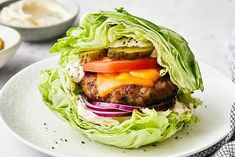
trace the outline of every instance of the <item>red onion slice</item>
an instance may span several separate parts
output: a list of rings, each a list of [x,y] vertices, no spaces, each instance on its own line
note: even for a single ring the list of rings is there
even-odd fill
[[[135,108],[141,112],[141,108],[142,110],[143,108],[135,106],[131,106],[119,104],[113,103],[100,102],[94,101],[90,103],[83,97],[82,98],[82,99],[88,109],[94,113],[100,116],[107,117],[118,117],[131,116],[132,113]],[[175,104],[175,98],[165,102],[161,102],[161,103],[156,105],[145,107],[147,108],[154,109],[157,111],[163,111],[168,109],[173,105]]]
[[[156,110],[157,111],[164,111],[168,109],[175,104],[175,100],[176,102],[175,98],[174,98],[170,100],[165,102],[162,102],[159,104],[151,106],[148,106],[148,108],[152,109],[152,108]]]
[[[94,105],[90,104],[92,103],[86,102],[86,107],[92,110],[100,111],[109,112],[113,112],[118,111],[120,110],[108,108],[98,107]]]
[[[140,109],[140,107],[134,106],[123,105],[121,104],[112,103],[100,102],[95,101],[91,102],[91,104],[98,107],[105,108],[114,109],[122,111],[131,112],[135,109]]]
[[[130,116],[133,114],[130,112],[121,112],[123,111],[119,112],[109,112],[99,111],[88,109],[97,115],[99,116],[106,117],[121,117]]]
[[[91,104],[87,101],[86,100],[85,98],[81,97],[82,100],[86,106],[86,108],[94,113],[99,116],[106,117],[120,117],[131,116],[132,114],[132,112],[128,112],[120,111],[115,109],[105,108],[99,107]]]

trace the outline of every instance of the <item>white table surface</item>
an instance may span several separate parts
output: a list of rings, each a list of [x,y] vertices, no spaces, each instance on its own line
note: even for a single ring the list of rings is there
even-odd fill
[[[123,7],[130,12],[134,14],[148,19],[160,25],[171,28],[185,37],[198,60],[202,61],[214,67],[229,76],[229,72],[228,72],[224,57],[225,53],[225,42],[228,35],[231,30],[235,29],[235,0],[159,0],[100,0],[96,1],[92,0],[76,0],[80,5],[81,9],[81,13],[97,10],[106,9],[112,9],[116,7]],[[49,49],[55,41],[48,41],[50,42],[34,43],[23,43],[14,58],[4,67],[0,71],[0,88],[4,85],[7,80],[17,72],[29,65],[41,59],[51,56],[48,52]],[[4,126],[0,122],[0,157],[47,157],[47,155],[42,154],[26,146],[12,136]]]

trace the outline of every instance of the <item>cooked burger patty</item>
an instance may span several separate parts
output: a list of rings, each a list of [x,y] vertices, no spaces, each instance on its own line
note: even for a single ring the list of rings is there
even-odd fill
[[[96,82],[97,77],[96,73],[87,73],[82,80],[81,83],[84,93],[90,100],[96,101],[100,101],[112,103],[117,103],[122,104],[139,106],[144,107],[158,104],[161,102],[167,101],[175,97],[177,93],[178,89],[177,86],[172,83],[169,77],[169,75],[166,75],[154,82],[154,86],[152,87],[146,87],[138,85],[128,85],[117,88],[110,93],[106,96],[105,97],[101,97],[99,96]]]

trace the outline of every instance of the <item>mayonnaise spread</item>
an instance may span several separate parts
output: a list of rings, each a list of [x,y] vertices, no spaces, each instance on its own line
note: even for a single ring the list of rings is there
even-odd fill
[[[2,10],[0,14],[0,20],[4,23],[16,26],[25,27],[34,27],[49,26],[60,22],[69,18],[72,15],[62,6],[57,1],[53,0],[21,0],[16,2],[15,2],[4,8]]]

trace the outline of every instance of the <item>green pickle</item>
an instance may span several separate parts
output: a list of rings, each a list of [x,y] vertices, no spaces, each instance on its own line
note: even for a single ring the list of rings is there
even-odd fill
[[[99,50],[90,51],[86,52],[82,52],[78,54],[78,58],[80,59],[81,63],[85,63],[90,62],[101,59],[104,57],[106,57],[107,53],[105,49],[101,49]]]
[[[154,49],[154,47],[119,47],[117,48],[109,48],[107,53],[107,57],[109,58],[120,59],[136,59],[140,58],[149,57]]]

